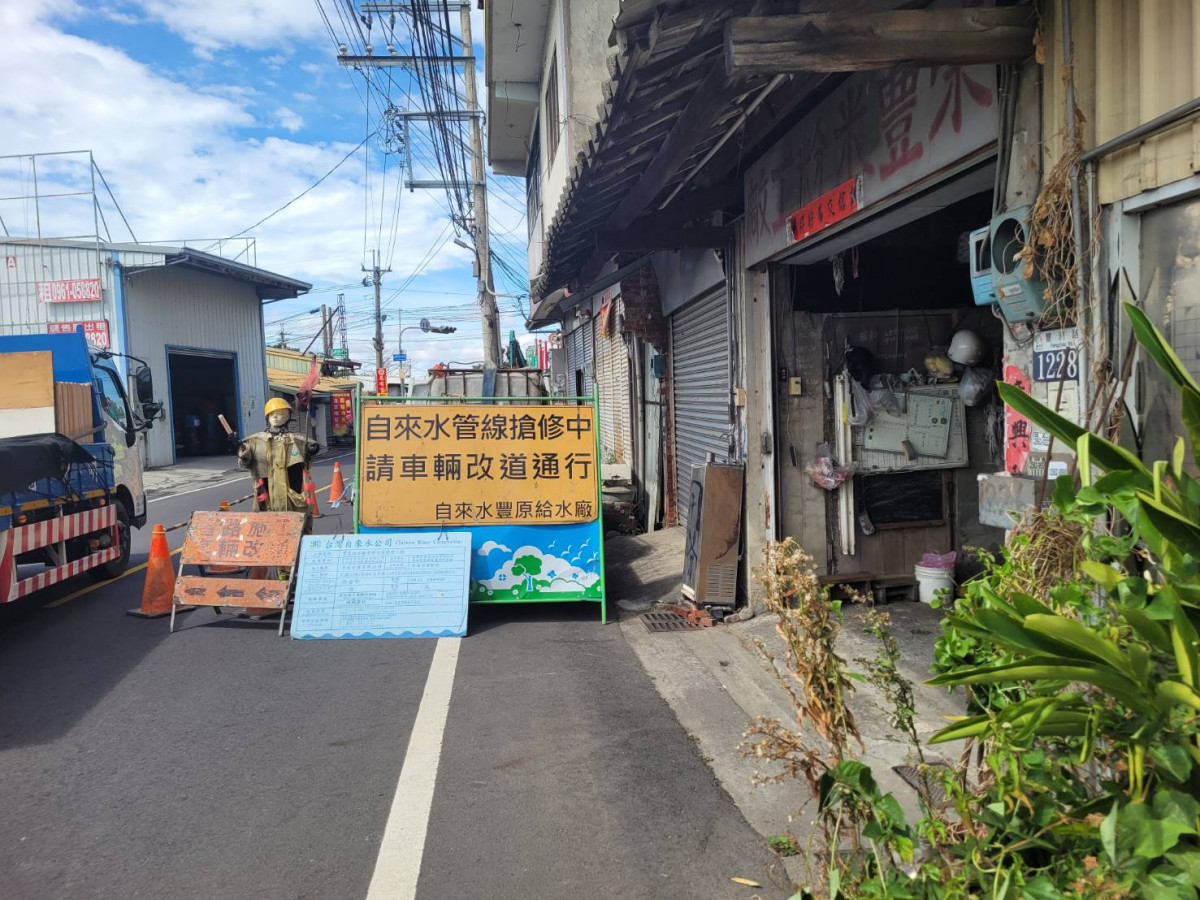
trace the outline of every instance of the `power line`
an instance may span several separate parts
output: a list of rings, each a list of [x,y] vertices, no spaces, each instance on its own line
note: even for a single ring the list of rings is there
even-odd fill
[[[375,132],[371,133],[328,171],[312,184],[300,193],[249,227],[227,237],[226,240],[242,236],[263,224],[298,201],[322,183],[329,177],[359,150],[363,147]],[[217,246],[216,241],[205,250]]]

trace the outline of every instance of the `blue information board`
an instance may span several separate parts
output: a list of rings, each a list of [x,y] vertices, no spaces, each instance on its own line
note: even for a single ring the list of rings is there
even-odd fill
[[[303,537],[291,632],[295,639],[326,639],[463,636],[466,632],[468,593],[471,564],[471,536],[465,533],[412,532],[384,534],[349,534]]]

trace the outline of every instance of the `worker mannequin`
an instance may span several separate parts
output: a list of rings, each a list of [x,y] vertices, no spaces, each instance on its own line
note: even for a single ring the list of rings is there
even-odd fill
[[[292,417],[292,406],[283,398],[273,398],[267,402],[264,409],[269,429],[251,435],[238,443],[237,450],[239,466],[250,470],[260,484],[266,483],[266,502],[262,501],[262,490],[259,491],[259,510],[278,512],[284,511],[311,512],[303,491],[304,472],[320,449],[316,441],[289,431],[288,426]]]

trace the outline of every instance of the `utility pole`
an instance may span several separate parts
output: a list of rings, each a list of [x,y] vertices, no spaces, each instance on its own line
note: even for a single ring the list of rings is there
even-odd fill
[[[468,223],[474,240],[475,268],[483,334],[483,356],[485,367],[498,368],[501,360],[500,321],[492,278],[490,255],[490,237],[484,156],[470,16],[471,3],[457,0],[429,3],[432,10],[448,12],[457,8],[460,14],[461,38],[450,37],[461,42],[462,56],[400,56],[395,54],[356,56],[347,55],[343,46],[338,58],[338,65],[369,68],[404,67],[420,71],[422,65],[449,65],[454,72],[460,64],[463,70],[466,110],[403,112],[397,116],[407,124],[408,119],[455,118],[470,119],[471,185],[473,222]],[[413,16],[419,15],[411,2],[365,2],[361,7],[368,13],[403,13]],[[410,176],[406,186],[434,189],[457,189],[465,186],[441,181],[413,181]],[[377,301],[376,351],[378,364],[382,366],[382,343]]]
[[[382,325],[383,319],[381,311],[381,275],[392,270],[381,270],[378,263],[378,251],[373,249],[372,254],[373,265],[369,270],[364,266],[362,270],[370,272],[374,290],[375,335],[373,340],[376,356],[376,369],[384,369],[383,354],[384,347]]]
[[[332,354],[332,326],[326,305],[322,304],[321,309],[322,322],[323,356],[324,359],[329,359]]]
[[[491,276],[489,219],[487,203],[486,176],[480,119],[476,114],[470,117],[472,164],[472,187],[475,218],[475,253],[478,264],[478,291],[481,314],[483,345],[483,357],[485,368],[498,368],[500,364],[500,319]],[[465,98],[468,110],[474,113],[478,108],[475,65],[464,65]],[[464,52],[473,54],[470,9],[465,5],[459,8]]]

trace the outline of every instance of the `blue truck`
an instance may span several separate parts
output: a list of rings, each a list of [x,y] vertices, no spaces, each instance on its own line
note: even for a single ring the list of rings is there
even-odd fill
[[[142,361],[127,357],[134,397],[130,397],[116,354],[89,346],[81,329],[75,333],[0,336],[0,364],[6,373],[27,373],[30,366],[45,373],[48,353],[53,372],[53,410],[45,408],[46,385],[39,382],[26,401],[12,388],[0,415],[0,603],[11,602],[85,572],[98,581],[116,577],[128,567],[131,531],[146,523],[146,501],[137,436],[161,416],[161,404],[154,401],[151,371]],[[63,434],[65,420],[73,434]]]

